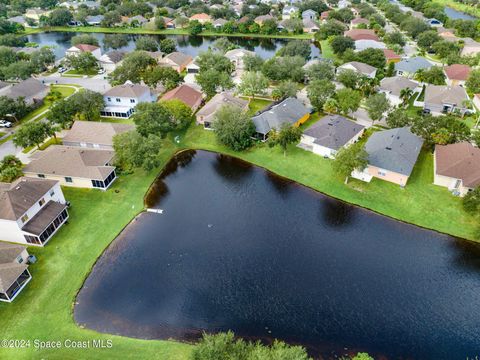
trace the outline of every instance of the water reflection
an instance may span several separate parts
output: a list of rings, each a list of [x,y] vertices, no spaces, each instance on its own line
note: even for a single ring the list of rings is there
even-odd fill
[[[292,185],[295,184],[292,180],[279,176],[267,170],[265,170],[266,179],[267,179],[269,183],[273,186],[273,188],[279,195],[286,196],[289,192]]]
[[[330,198],[326,198],[321,201],[319,208],[319,215],[322,221],[328,226],[334,228],[341,228],[342,230],[348,225],[352,224],[354,221],[354,217],[356,209],[354,206],[338,200]]]
[[[249,177],[253,167],[250,163],[243,161],[240,159],[220,154],[216,154],[216,160],[213,164],[213,167],[216,173],[226,180],[233,183],[238,183]]]

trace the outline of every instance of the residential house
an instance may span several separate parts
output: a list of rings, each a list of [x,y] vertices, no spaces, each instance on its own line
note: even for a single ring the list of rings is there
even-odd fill
[[[438,27],[443,27],[443,23],[440,21],[434,18],[431,18],[426,20],[427,25],[437,28]]]
[[[227,20],[220,18],[215,20],[214,20],[212,24],[215,29],[219,29],[223,27],[227,22]]]
[[[388,49],[383,49],[384,54],[386,59],[387,64],[392,63],[396,63],[400,61],[401,61],[401,56],[397,54],[392,50]]]
[[[349,1],[345,0],[340,0],[337,5],[338,9],[342,9],[347,8],[351,6],[351,3]]]
[[[462,142],[448,145],[436,145],[434,155],[434,184],[445,187],[455,195],[460,196],[464,196],[470,191],[480,186],[480,148],[474,146],[468,142]]]
[[[374,30],[366,29],[352,29],[344,32],[344,36],[352,38],[354,41],[359,40],[369,40],[380,41]]]
[[[368,20],[364,18],[358,17],[351,20],[350,25],[350,29],[353,29],[362,24],[367,25],[369,25],[369,20]]]
[[[89,188],[105,190],[113,183],[116,178],[115,167],[111,164],[115,155],[114,151],[74,147],[59,145],[53,145],[42,151],[38,151],[32,155],[30,163],[26,165],[23,170],[26,177],[39,178],[58,181],[62,186],[67,186],[83,188]]]
[[[262,26],[265,21],[270,20],[275,20],[275,18],[271,15],[267,14],[269,15],[263,15],[259,16],[254,19],[254,22],[260,26]]]
[[[469,111],[468,108],[468,104],[469,98],[465,88],[458,85],[452,86],[434,85],[428,84],[425,89],[424,106],[424,110],[435,116],[442,115],[448,113],[457,112],[464,114]]]
[[[26,20],[23,16],[19,15],[19,16],[12,17],[7,19],[7,21],[11,23],[15,23],[22,26],[26,27],[30,27],[30,26]]]
[[[131,26],[137,26],[141,27],[147,24],[148,22],[148,20],[144,17],[141,15],[135,15],[137,16],[130,17],[126,17],[126,19],[124,22]]]
[[[195,57],[187,66],[186,68],[187,74],[195,74],[199,73],[200,69],[200,65],[198,63],[198,57]]]
[[[428,69],[435,66],[423,57],[415,57],[411,58],[405,59],[395,64],[395,70],[397,75],[403,76],[411,78],[416,74],[416,72],[422,69]]]
[[[338,115],[327,115],[308,128],[303,133],[299,147],[324,157],[333,159],[338,151],[343,147],[347,147],[356,142],[364,133],[365,127],[355,122]]]
[[[49,92],[50,88],[39,80],[32,78],[30,78],[19,82],[20,83],[15,84],[9,84],[1,88],[0,89],[0,96],[5,96],[12,99],[17,100],[15,99],[23,98],[26,104],[29,106],[36,104],[41,104]]]
[[[282,18],[283,20],[290,19],[299,11],[298,7],[291,5],[287,5],[283,8],[282,13]]]
[[[386,47],[385,43],[379,41],[364,39],[360,39],[362,40],[356,40],[355,43],[355,51],[357,52],[362,51],[369,48],[378,49],[384,50]]]
[[[451,42],[457,42],[461,39],[455,35],[455,30],[453,29],[447,29],[443,27],[436,27],[438,35],[443,39],[443,40]]]
[[[108,72],[114,71],[122,62],[127,53],[123,51],[114,50],[106,53],[101,56],[99,60],[99,64],[101,68]]]
[[[30,245],[43,246],[46,244],[68,219],[67,203],[64,197],[59,181],[41,179],[36,176],[34,178],[22,177],[11,183],[0,183],[0,239],[11,242]]]
[[[306,33],[314,33],[319,31],[319,27],[315,21],[310,19],[304,19],[302,20],[303,26],[303,31]]]
[[[104,16],[102,15],[97,15],[93,16],[87,16],[85,19],[85,21],[88,25],[93,26],[99,26],[104,19]]]
[[[243,58],[246,56],[254,56],[255,53],[246,49],[238,48],[239,49],[234,49],[226,52],[224,55],[226,57],[231,61],[235,69],[233,75],[233,82],[237,84],[241,83],[241,77],[244,72],[244,63]]]
[[[0,301],[7,302],[12,302],[24,288],[31,279],[31,276],[28,270],[28,259],[29,255],[26,248],[20,245],[5,243],[0,243]]]
[[[200,14],[195,14],[190,17],[189,20],[191,21],[196,20],[203,25],[203,24],[210,23],[212,20],[211,16],[205,13],[198,13]]]
[[[317,19],[318,15],[314,10],[308,9],[304,11],[303,11],[301,15],[303,20],[310,20],[314,21]]]
[[[92,54],[97,60],[100,60],[101,56],[101,51],[100,47],[88,44],[78,44],[73,46],[66,50],[65,55],[68,56],[78,56],[79,54],[87,52]]]
[[[160,101],[165,101],[175,99],[177,99],[181,101],[191,108],[194,113],[201,105],[203,101],[203,95],[201,92],[190,86],[185,84],[182,84],[174,89],[170,90],[161,97]]]
[[[44,16],[47,17],[50,15],[51,11],[49,10],[45,10],[38,8],[34,8],[30,9],[27,9],[25,13],[24,17],[31,19],[37,22],[37,24],[40,20],[40,18]]]
[[[339,72],[346,70],[350,70],[355,71],[355,72],[372,79],[375,78],[377,69],[374,67],[370,65],[363,63],[355,61],[354,61],[343,64],[337,68],[337,73],[341,73]]]
[[[187,65],[191,63],[193,58],[189,55],[181,52],[172,52],[160,60],[160,65],[168,66],[180,73],[184,71],[186,69]]]
[[[384,78],[380,81],[379,92],[384,93],[392,105],[396,106],[401,105],[403,101],[400,96],[403,89],[410,89],[412,92],[412,96],[415,91],[421,92],[418,83],[407,78],[399,76],[394,77],[388,77]]]
[[[355,170],[351,176],[362,181],[370,182],[373,177],[394,183],[404,187],[408,181],[423,145],[423,139],[412,133],[409,127],[403,127],[375,132],[370,136],[365,145],[365,149],[368,155],[368,166],[362,171]]]
[[[320,14],[320,19],[322,23],[326,21],[327,19],[328,21],[330,11],[325,11]]]
[[[163,18],[165,25],[166,29],[175,29],[176,27],[175,19],[174,19],[167,17],[163,17]]]
[[[217,94],[209,101],[197,112],[196,116],[196,120],[197,124],[202,124],[205,129],[212,129],[212,125],[214,121],[216,112],[224,105],[227,105],[237,107],[244,111],[248,110],[249,101],[236,97],[232,94],[228,92],[222,92]]]
[[[79,121],[75,121],[71,129],[66,131],[66,135],[62,138],[62,143],[66,146],[98,149],[107,150],[113,150],[113,138],[115,135],[130,131],[136,128],[132,125],[107,122]]]
[[[464,44],[460,54],[462,56],[472,56],[476,55],[480,53],[480,43],[470,38],[466,38],[462,40],[464,40]]]
[[[448,86],[456,86],[454,85],[464,86],[470,74],[471,69],[468,65],[458,64],[453,64],[444,68],[444,72],[446,77],[446,82]]]
[[[149,87],[143,85],[126,82],[125,84],[116,86],[108,90],[103,94],[105,106],[101,111],[101,116],[105,117],[124,118],[129,118],[134,113],[136,105],[143,102],[156,102],[156,97],[152,92]]]
[[[255,137],[263,141],[267,140],[270,132],[273,129],[279,130],[284,124],[299,126],[307,121],[310,116],[310,109],[306,108],[302,102],[295,98],[291,97],[281,102],[268,107],[252,118],[253,121],[256,128],[256,133]]]

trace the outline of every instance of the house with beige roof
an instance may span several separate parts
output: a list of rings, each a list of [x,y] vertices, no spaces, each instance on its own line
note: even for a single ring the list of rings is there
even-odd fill
[[[105,106],[100,113],[102,117],[129,118],[134,113],[136,105],[143,102],[155,102],[157,98],[155,94],[146,85],[134,84],[128,81],[125,84],[116,86],[108,90],[103,94]]]
[[[384,93],[392,105],[397,106],[403,103],[403,101],[400,96],[402,94],[402,90],[409,89],[413,92],[421,92],[421,88],[417,82],[401,76],[396,76],[390,77],[383,78],[380,82],[379,88],[379,92]]]
[[[29,255],[27,250],[24,246],[0,242],[0,301],[5,302],[12,302],[25,287],[31,279],[31,275],[28,270],[28,257]]]
[[[42,246],[46,244],[68,219],[68,215],[67,204],[60,186],[60,182],[53,180],[47,180],[37,177],[33,178],[23,177],[11,183],[0,183],[0,240],[29,245]]]
[[[107,122],[79,121],[75,121],[71,129],[67,131],[62,140],[63,145],[68,146],[109,150],[113,150],[113,137],[116,135],[133,130],[135,127],[129,124],[122,124]]]
[[[428,112],[435,116],[437,116],[453,112],[463,114],[469,111],[468,105],[469,97],[465,89],[458,85],[452,86],[434,85],[428,84],[425,89],[424,106],[424,111]]]
[[[199,13],[192,15],[189,19],[190,21],[194,21],[195,20],[202,24],[205,24],[211,22],[212,20],[211,16],[205,13]]]
[[[227,105],[237,107],[247,112],[249,103],[248,101],[234,96],[228,92],[223,92],[217,94],[209,101],[197,112],[196,117],[197,124],[203,125],[205,129],[213,129],[212,125],[215,119],[215,114],[222,106]]]
[[[184,71],[188,65],[192,62],[193,58],[189,55],[181,52],[173,52],[163,57],[159,62],[159,64],[163,66],[167,66],[172,68],[178,72],[180,73]]]
[[[115,153],[114,151],[82,148],[59,145],[54,145],[43,151],[38,151],[32,155],[31,162],[24,167],[24,173],[27,177],[47,179],[58,181],[62,186],[66,186],[106,190],[113,182],[116,178],[115,168],[112,164]]]
[[[470,191],[480,186],[480,149],[467,142],[445,145],[436,145],[434,155],[434,184],[440,186],[445,187],[455,195],[460,196],[464,196]]]
[[[375,78],[377,70],[376,68],[370,65],[363,63],[355,61],[351,61],[353,62],[348,62],[344,64],[343,64],[337,68],[337,73],[339,73],[346,70],[350,70],[355,72],[361,75],[365,76],[369,78]]]
[[[100,47],[88,44],[78,44],[73,46],[66,50],[65,55],[66,56],[77,56],[82,53],[90,53],[98,60],[100,60],[101,56],[101,51]]]

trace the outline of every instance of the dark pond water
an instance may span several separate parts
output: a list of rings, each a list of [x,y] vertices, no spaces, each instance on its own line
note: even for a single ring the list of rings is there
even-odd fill
[[[444,10],[445,14],[451,19],[455,20],[459,19],[466,20],[476,20],[476,18],[470,15],[463,12],[458,11],[454,9],[447,7],[445,7]]]
[[[463,359],[480,354],[480,246],[396,221],[327,197],[238,160],[208,152],[188,152],[180,155],[170,163],[162,179],[158,180],[147,198],[147,206],[164,209],[164,214],[144,213],[131,223],[99,260],[78,296],[74,317],[78,323],[101,332],[151,339],[175,338],[182,340],[196,339],[204,329],[212,332],[233,329],[237,335],[268,341],[277,338],[307,346],[312,355],[327,358],[361,350],[390,359]]]
[[[208,50],[213,44],[216,39],[215,37],[187,36],[185,35],[140,35],[142,36],[151,36],[158,40],[166,38],[170,38],[174,39],[177,45],[177,50],[188,54],[194,57],[200,52]],[[244,38],[239,38],[231,37],[230,41],[245,49],[253,51],[260,56],[265,59],[273,57],[276,51],[289,41],[284,39]],[[41,46],[53,46],[57,58],[61,58],[65,56],[65,52],[71,45],[71,38],[79,33],[63,32],[51,32],[34,34],[28,36],[29,41],[37,43]],[[128,45],[118,50],[131,51],[135,49],[135,41],[139,35],[128,35],[129,39]],[[105,34],[101,33],[91,33],[91,35],[97,38],[102,49],[102,53],[112,49],[105,49],[104,42]],[[320,51],[313,43],[311,46],[311,57],[320,57]]]

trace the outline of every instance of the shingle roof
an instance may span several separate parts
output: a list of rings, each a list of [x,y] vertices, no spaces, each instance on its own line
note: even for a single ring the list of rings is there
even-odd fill
[[[12,263],[8,264],[0,264],[0,292],[6,293],[10,287],[27,268],[27,265],[24,263],[20,264],[16,263]]]
[[[379,41],[379,39],[374,30],[366,29],[353,29],[344,32],[344,36],[352,38],[354,40],[372,40]]]
[[[446,103],[459,106],[463,106],[463,102],[468,99],[468,96],[465,89],[461,86],[454,86],[432,85],[430,84],[426,86],[425,93],[425,103],[441,105]]]
[[[109,52],[101,56],[100,61],[104,61],[103,62],[107,61],[111,61],[111,62],[116,64],[123,60],[123,59],[127,53],[123,51],[114,50]]]
[[[78,45],[74,45],[73,47],[78,49],[82,52],[91,52],[96,50],[100,48],[97,46],[92,45],[88,44],[76,44]]]
[[[28,233],[33,234],[40,236],[47,227],[67,208],[67,204],[63,204],[55,201],[50,200],[42,209],[40,212],[39,212],[31,219],[28,222],[22,229],[24,231]]]
[[[104,180],[115,168],[106,164],[111,162],[114,156],[114,151],[78,148],[66,146],[54,145],[43,151],[40,151],[34,154],[30,163],[25,166],[24,171],[26,173],[52,175],[81,178],[95,180]]]
[[[190,55],[180,52],[173,52],[165,56],[165,59],[168,59],[173,62],[179,66],[185,66],[190,62],[192,61],[192,57]]]
[[[410,176],[422,147],[423,139],[412,133],[407,126],[402,128],[398,128],[376,132],[372,134],[366,143],[365,148],[368,154],[368,164],[387,170],[405,175]]]
[[[221,93],[217,94],[209,101],[203,106],[203,108],[198,111],[197,116],[202,116],[204,121],[210,121],[214,116],[216,112],[221,106],[226,105],[230,105],[235,106],[242,109],[248,106],[248,101],[234,96],[230,93],[226,92]]]
[[[29,209],[35,204],[52,188],[58,183],[58,181],[23,177],[10,184],[8,183],[0,183],[0,219],[17,221]]]
[[[418,85],[417,83],[404,77],[398,76],[391,77],[383,78],[380,82],[379,89],[391,93],[392,95],[399,96],[402,89],[408,88],[412,90],[416,88]]]
[[[363,126],[338,115],[330,115],[324,117],[307,129],[304,134],[315,138],[314,143],[326,147],[330,149],[337,150],[341,148],[364,129],[364,126]]]
[[[104,94],[104,96],[120,97],[137,98],[142,96],[146,93],[150,93],[150,89],[146,86],[138,84],[127,83],[116,86],[108,90]]]
[[[465,81],[468,79],[471,69],[468,65],[458,64],[454,64],[444,68],[445,73],[448,79]]]
[[[199,91],[187,85],[183,84],[178,87],[169,91],[162,96],[161,100],[166,100],[177,99],[183,102],[190,107],[194,107],[203,97],[203,94]]]
[[[437,174],[454,178],[463,180],[463,185],[470,188],[474,188],[480,185],[480,149],[467,142],[462,142],[460,143],[445,145],[436,145],[435,150],[436,172]]]
[[[42,93],[48,90],[48,86],[45,85],[40,81],[36,79],[30,78],[15,84],[5,91],[4,96],[14,99],[21,97],[31,97]]]
[[[117,134],[123,133],[134,129],[134,125],[125,124],[121,124],[106,122],[76,121],[71,128],[63,138],[64,142],[80,142],[113,146],[113,137]]]
[[[414,73],[421,69],[426,69],[430,68],[434,65],[429,62],[429,61],[422,57],[413,57],[415,58],[411,58],[403,60],[395,64],[395,70],[404,72],[413,73]]]
[[[256,128],[256,131],[261,134],[266,134],[273,129],[279,129],[284,124],[294,124],[301,118],[310,112],[297,98],[287,98],[280,103],[275,105],[252,118]]]
[[[16,244],[6,243],[4,242],[0,242],[0,264],[10,263],[14,262],[17,258],[26,248],[23,246]]]
[[[340,68],[343,68],[349,65],[353,67],[359,72],[367,75],[372,73],[372,72],[376,71],[376,68],[370,65],[363,63],[355,61],[354,61],[343,64],[343,65],[340,66]]]

